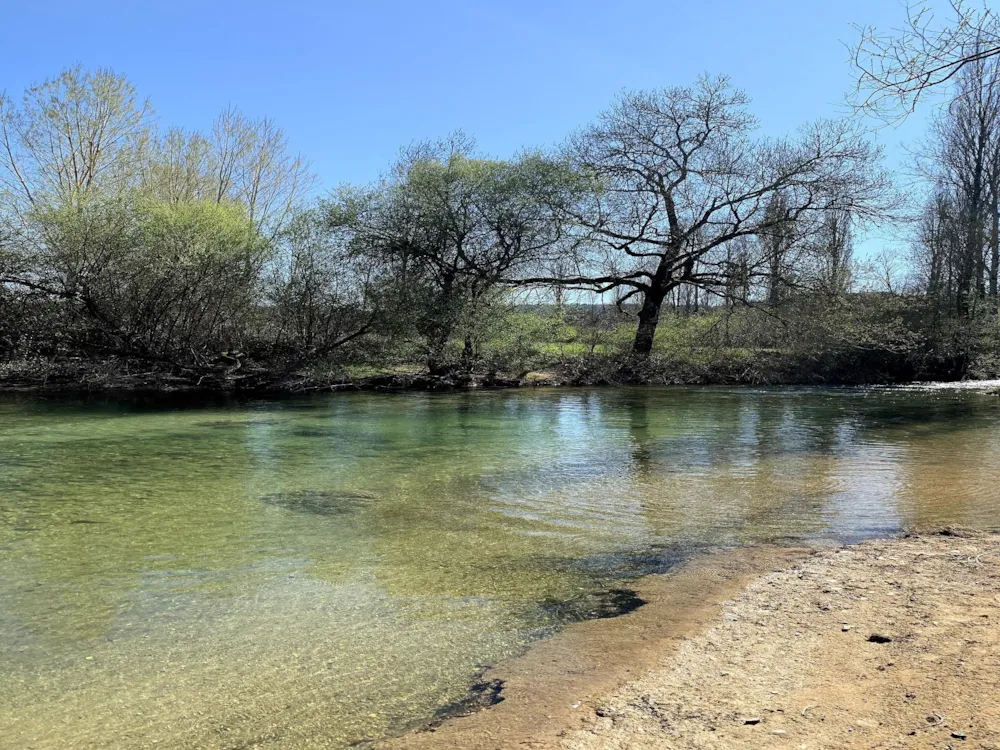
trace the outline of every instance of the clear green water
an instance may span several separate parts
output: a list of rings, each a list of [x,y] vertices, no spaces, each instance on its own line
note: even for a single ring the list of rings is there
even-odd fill
[[[515,391],[441,395],[340,395],[305,401],[180,408],[7,399],[0,402],[0,746],[15,748],[336,748],[396,731],[463,697],[480,667],[514,654],[573,614],[572,600],[707,545],[815,538],[854,539],[914,524],[1000,525],[1000,398],[950,390],[692,389]]]

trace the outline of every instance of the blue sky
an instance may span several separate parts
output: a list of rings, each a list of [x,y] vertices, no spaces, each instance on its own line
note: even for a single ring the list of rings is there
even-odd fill
[[[69,65],[106,66],[129,76],[166,123],[204,129],[223,106],[231,103],[251,115],[270,115],[286,130],[293,148],[309,158],[324,187],[374,179],[404,144],[460,128],[475,137],[486,154],[505,157],[523,146],[550,146],[602,109],[619,90],[690,83],[701,72],[727,73],[754,98],[753,108],[766,131],[778,135],[814,118],[835,115],[853,76],[844,43],[855,38],[851,23],[897,26],[904,14],[901,0],[762,0],[758,2],[649,0],[556,2],[323,2],[316,0],[217,2],[75,2],[4,0],[0,86],[13,95]],[[906,162],[898,142],[920,136],[923,116],[880,134],[893,162]]]

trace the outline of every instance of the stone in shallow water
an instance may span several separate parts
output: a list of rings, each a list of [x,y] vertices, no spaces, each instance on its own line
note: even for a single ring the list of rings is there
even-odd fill
[[[541,607],[549,616],[560,622],[580,621],[616,617],[631,612],[647,603],[637,595],[634,590],[622,588],[615,588],[592,592],[578,598],[567,600],[548,599],[542,602]]]
[[[343,491],[303,490],[289,492],[269,494],[260,498],[262,502],[295,512],[329,516],[345,515],[360,509],[375,499],[374,495],[365,492]]]
[[[504,686],[504,681],[499,679],[485,680],[479,679],[471,685],[467,696],[451,704],[438,709],[435,713],[435,717],[429,726],[434,727],[439,726],[445,719],[466,716],[470,715],[482,709],[496,705],[504,700],[502,693]]]
[[[277,420],[273,419],[262,418],[258,419],[228,420],[213,420],[196,422],[195,426],[204,428],[221,429],[239,429],[256,426],[277,424]]]

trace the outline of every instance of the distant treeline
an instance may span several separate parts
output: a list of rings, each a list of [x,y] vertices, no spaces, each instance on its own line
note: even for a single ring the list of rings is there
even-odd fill
[[[991,56],[963,68],[955,78],[954,103],[937,117],[920,159],[928,196],[921,210],[897,191],[877,148],[855,118],[809,123],[785,139],[760,136],[746,96],[723,78],[702,78],[690,86],[625,93],[553,151],[525,151],[510,159],[486,159],[463,133],[406,147],[380,180],[370,185],[343,187],[318,199],[307,162],[289,152],[284,133],[269,119],[255,120],[225,109],[207,133],[159,128],[151,109],[126,79],[109,71],[71,69],[0,104],[0,374],[8,384],[167,385],[224,388],[304,388],[367,380],[518,381],[539,369],[568,382],[728,382],[889,380],[995,374],[1000,367],[997,325],[1000,230],[1000,71]],[[854,258],[854,237],[874,225],[891,226],[912,239],[910,252]]]

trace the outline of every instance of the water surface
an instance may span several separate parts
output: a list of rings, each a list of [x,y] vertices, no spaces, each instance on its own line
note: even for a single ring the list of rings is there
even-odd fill
[[[121,402],[88,403],[7,398],[0,406],[0,745],[21,748],[339,748],[400,730],[463,698],[481,667],[519,652],[526,643],[591,610],[594,593],[707,546],[823,538],[853,540],[914,525],[1000,526],[1000,399],[982,393],[940,390],[650,388],[487,392],[444,395],[337,395],[311,400],[178,408]]]

